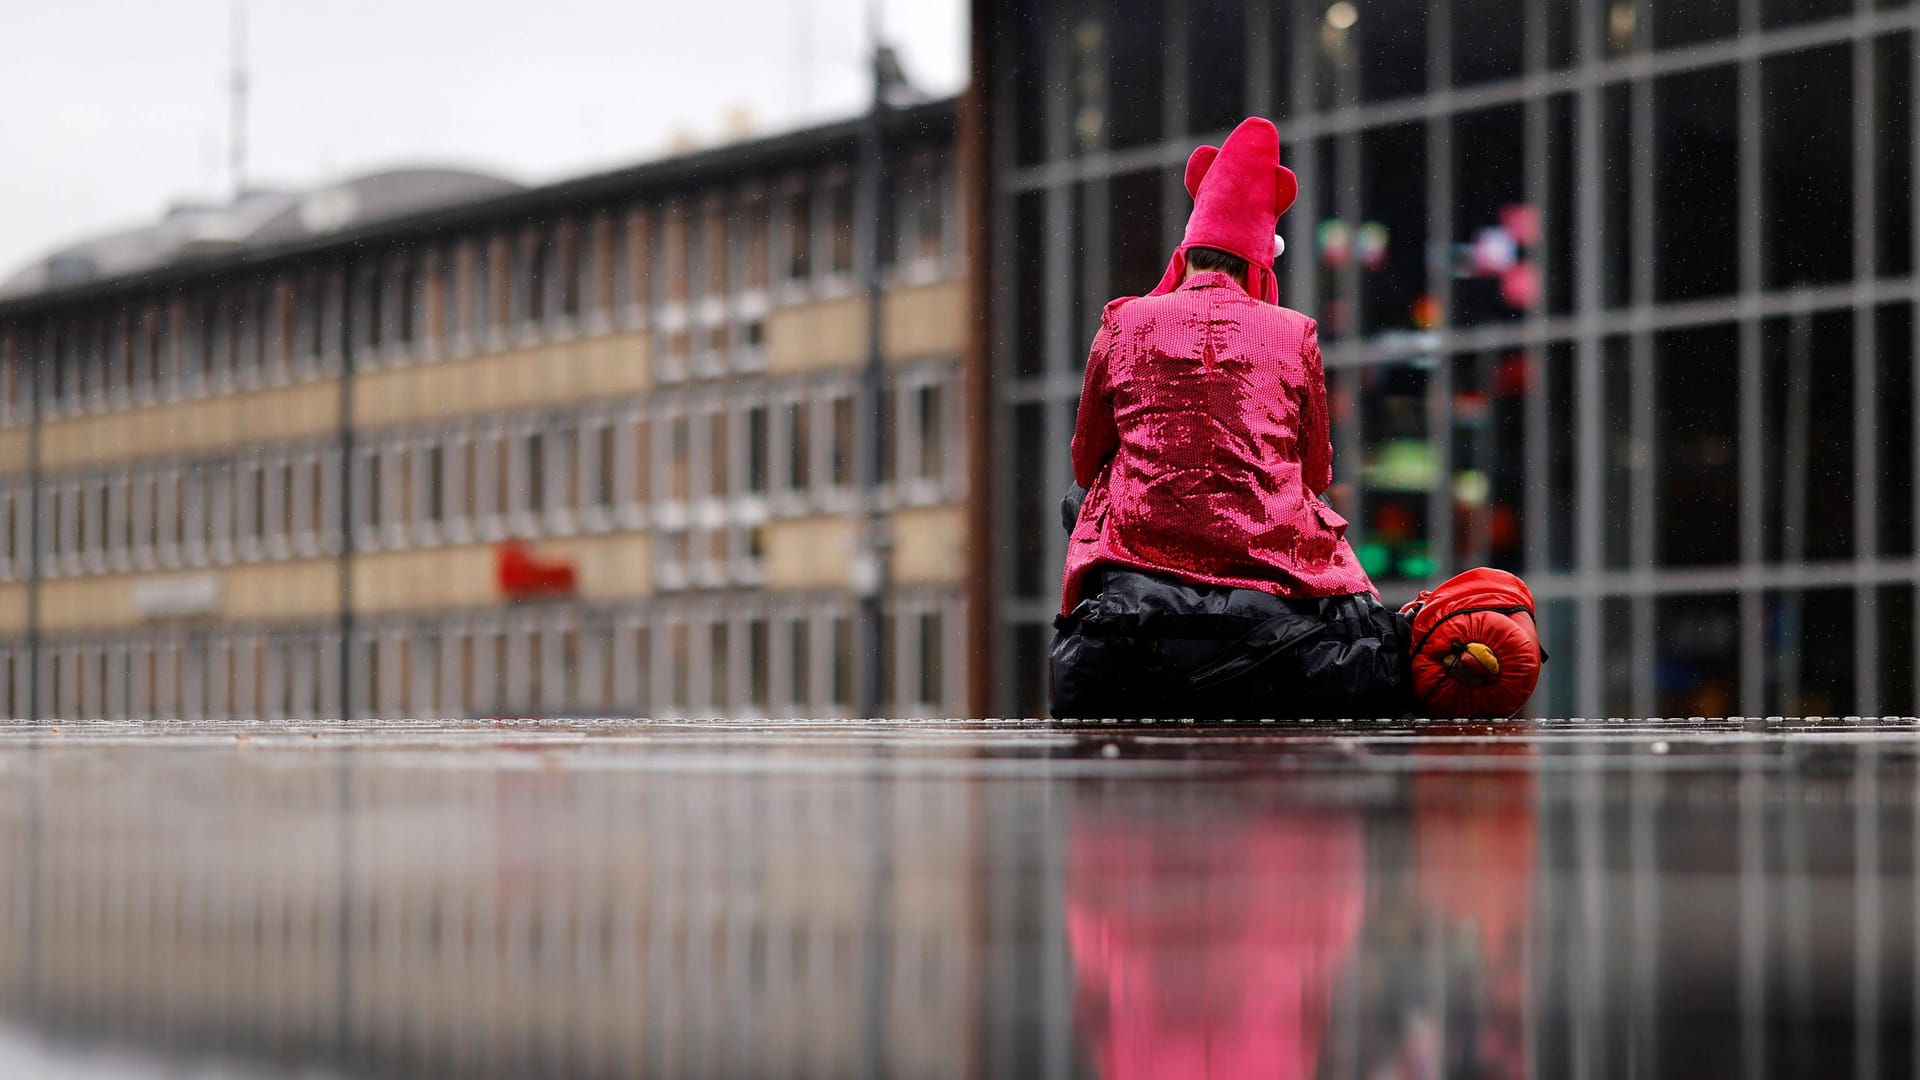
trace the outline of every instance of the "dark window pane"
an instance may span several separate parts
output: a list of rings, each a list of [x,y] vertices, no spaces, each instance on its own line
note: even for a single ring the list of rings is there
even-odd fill
[[[1107,123],[1109,146],[1121,147],[1153,142],[1161,139],[1165,77],[1163,71],[1166,51],[1162,18],[1163,5],[1135,3],[1128,0],[1109,0],[1107,26],[1112,42],[1106,59],[1108,84]]]
[[[1762,63],[1762,118],[1763,269],[1766,285],[1776,287],[1847,280],[1852,270],[1852,137],[1850,124],[1851,62],[1848,46],[1837,46],[1771,58]]]
[[[1293,4],[1276,3],[1264,6],[1269,22],[1272,92],[1268,101],[1250,103],[1251,110],[1279,122],[1293,114],[1293,71],[1294,29],[1296,12]]]
[[[1045,69],[1046,49],[1045,29],[1050,23],[1049,15],[1030,5],[1015,5],[1007,13],[1012,70],[1013,106],[1007,113],[1013,128],[1013,154],[1017,164],[1028,165],[1039,162],[1045,155],[1045,120],[1050,111],[1046,104],[1049,90]]]
[[[1604,680],[1602,705],[1606,714],[1614,716],[1631,716],[1638,712],[1633,698],[1636,672],[1633,656],[1634,637],[1631,602],[1625,597],[1607,597],[1603,603],[1603,641],[1602,648]],[[1644,673],[1649,678],[1654,673]]]
[[[1048,573],[1044,555],[1046,549],[1044,533],[1049,518],[1045,511],[1050,498],[1056,499],[1065,492],[1046,492],[1044,488],[1049,471],[1042,455],[1045,449],[1045,423],[1042,405],[1024,404],[1015,407],[1013,421],[1014,450],[1013,465],[1014,502],[1013,528],[1015,557],[1013,563],[1015,594],[1024,597],[1038,597]]]
[[[1851,557],[1854,546],[1853,511],[1854,443],[1852,357],[1852,312],[1843,310],[1768,320],[1763,326],[1763,430],[1770,434],[1758,449],[1763,458],[1763,548],[1767,559],[1788,562]]]
[[[1440,481],[1436,442],[1444,433],[1430,430],[1428,402],[1431,375],[1424,365],[1409,363],[1370,365],[1358,371],[1361,385],[1358,395],[1362,445],[1357,479],[1362,487],[1360,520],[1348,534],[1365,569],[1377,581],[1395,579],[1425,580],[1436,571],[1430,548],[1432,525],[1429,518],[1430,493]]]
[[[1457,565],[1488,565],[1516,572],[1523,571],[1522,512],[1526,502],[1528,472],[1538,465],[1537,455],[1528,453],[1525,408],[1529,385],[1540,367],[1537,358],[1526,351],[1514,350],[1501,353],[1486,352],[1455,358],[1453,388],[1454,439],[1452,488],[1455,506],[1454,560]]]
[[[748,410],[747,440],[748,444],[747,475],[747,490],[754,495],[765,495],[769,485],[769,414],[766,406],[754,406]],[[611,427],[602,431],[610,436]],[[603,473],[609,471],[603,465]],[[602,461],[611,460],[609,456]]]
[[[1386,254],[1371,265],[1365,260],[1357,234],[1351,239],[1346,257],[1361,261],[1364,330],[1369,333],[1412,326],[1414,303],[1427,293],[1426,233],[1428,228],[1425,197],[1426,173],[1426,143],[1424,126],[1417,122],[1366,131],[1361,137],[1361,230],[1383,225],[1386,232]]]
[[[1737,328],[1731,325],[1667,332],[1656,337],[1654,363],[1656,390],[1658,562],[1663,565],[1731,564],[1738,561],[1738,401],[1739,361]]]
[[[1644,38],[1641,6],[1632,0],[1607,0],[1585,7],[1599,23],[1598,31],[1604,56],[1595,59],[1620,56],[1641,48]]]
[[[1549,65],[1554,68],[1568,67],[1573,63],[1576,46],[1574,31],[1574,12],[1579,6],[1573,3],[1556,3],[1543,4],[1546,27]]]
[[[1015,715],[1023,717],[1043,717],[1048,715],[1049,690],[1046,684],[1048,628],[1042,624],[1021,623],[1014,630],[1011,663],[1013,670]]]
[[[1014,301],[1014,328],[1009,340],[1014,372],[1022,376],[1038,375],[1045,369],[1046,331],[1044,314],[1046,257],[1045,246],[1046,228],[1045,193],[1035,191],[1016,196],[1013,250],[1008,264]]]
[[[1452,493],[1453,534],[1452,553],[1457,566],[1489,564],[1492,467],[1504,446],[1496,445],[1496,424],[1491,423],[1489,393],[1491,357],[1486,353],[1457,354],[1447,362],[1451,372],[1449,412],[1452,421],[1442,436],[1449,445],[1451,474],[1441,477],[1443,489]]]
[[[1574,347],[1568,343],[1558,343],[1548,348],[1543,379],[1536,380],[1535,388],[1546,395],[1548,441],[1544,460],[1548,473],[1544,522],[1529,522],[1529,529],[1546,528],[1546,564],[1550,570],[1567,571],[1573,569],[1576,557],[1575,518],[1577,487],[1577,461],[1575,455],[1575,404]]]
[[[1526,398],[1541,366],[1537,354],[1516,349],[1491,358],[1491,368],[1484,373],[1484,391],[1490,398],[1493,451],[1491,461],[1490,505],[1487,514],[1487,540],[1488,562],[1494,566],[1516,572],[1524,571],[1523,513],[1526,505],[1528,475],[1538,464],[1544,447],[1530,447],[1526,440]]]
[[[1353,96],[1355,71],[1353,52],[1355,44],[1351,30],[1339,31],[1323,23],[1318,13],[1303,9],[1300,16],[1302,30],[1313,35],[1318,41],[1310,50],[1313,60],[1312,101],[1302,105],[1303,112],[1308,108],[1322,110],[1332,109]]]
[[[1604,261],[1603,298],[1608,305],[1617,306],[1630,302],[1631,268],[1634,255],[1632,244],[1632,215],[1642,173],[1635,165],[1631,134],[1631,88],[1623,83],[1605,87],[1602,113],[1603,170],[1601,180],[1604,217],[1600,237],[1601,256]]]
[[[1739,683],[1739,600],[1733,595],[1659,597],[1656,601],[1655,614],[1657,644],[1656,709],[1663,716],[1725,716],[1736,712]]]
[[[1661,78],[1654,83],[1655,160],[1659,175],[1656,190],[1655,298],[1677,300],[1734,292],[1738,284],[1739,241],[1738,202],[1738,71],[1733,65]]]
[[[1427,89],[1428,7],[1424,0],[1385,0],[1381,2],[1345,6],[1346,10],[1362,6],[1357,20],[1345,33],[1359,71],[1359,84],[1363,100],[1381,100],[1420,93]],[[1328,26],[1338,32],[1336,17],[1342,4],[1327,7]]]
[[[1515,276],[1524,273],[1518,248],[1510,245],[1507,216],[1524,202],[1524,108],[1518,104],[1456,116],[1453,121],[1454,180],[1454,241],[1470,245],[1471,253],[1456,270],[1453,303],[1456,326],[1517,318],[1530,306],[1530,293],[1515,287]]]
[[[1602,512],[1604,562],[1609,569],[1625,569],[1630,562],[1633,509],[1632,487],[1646,455],[1634,437],[1632,425],[1633,391],[1629,340],[1618,337],[1606,340],[1603,347],[1602,376],[1605,397],[1602,424],[1603,483],[1605,502]]]
[[[1455,0],[1449,17],[1454,81],[1461,85],[1519,76],[1522,70],[1522,51],[1526,36],[1523,26],[1527,6],[1520,0]],[[1535,17],[1539,17],[1548,5],[1531,5]]]
[[[812,704],[811,681],[810,622],[803,618],[795,618],[789,621],[789,675],[791,683],[791,701],[801,706],[804,714],[805,706]]]
[[[1545,254],[1543,272],[1546,305],[1551,313],[1562,314],[1572,311],[1576,282],[1574,253],[1576,241],[1574,189],[1575,151],[1575,114],[1572,95],[1558,95],[1548,105],[1548,179],[1544,210]]]
[[[1910,36],[1901,34],[1880,38],[1875,47],[1877,96],[1875,120],[1871,128],[1877,169],[1874,226],[1877,271],[1884,276],[1897,276],[1912,272],[1912,77]]]
[[[942,617],[939,612],[923,612],[919,617],[919,684],[917,698],[919,702],[937,706],[943,705],[946,699],[943,663],[945,653]]]
[[[1842,715],[1852,709],[1854,697],[1854,645],[1853,594],[1850,588],[1768,593],[1765,610],[1767,651],[1764,663],[1767,712],[1782,715]]]
[[[1536,716],[1567,717],[1579,714],[1578,664],[1568,663],[1548,663],[1543,669],[1539,690],[1529,704],[1529,712]],[[1577,610],[1575,602],[1565,599],[1544,601],[1539,607],[1542,645],[1549,657],[1572,657],[1576,655],[1575,641]]]
[[[1229,130],[1246,116],[1246,0],[1188,0],[1183,6],[1182,21],[1189,35],[1187,77],[1188,130],[1201,134]],[[1128,3],[1129,18],[1136,18],[1141,8],[1158,11],[1158,5]]]
[[[1880,675],[1879,696],[1876,711],[1882,714],[1913,715],[1920,705],[1915,696],[1914,641],[1915,587],[1907,584],[1880,587],[1876,592],[1879,626],[1879,648],[1875,666]]]
[[[1876,362],[1875,400],[1877,404],[1876,427],[1879,438],[1876,473],[1879,553],[1884,556],[1911,556],[1914,552],[1914,433],[1913,307],[1902,304],[1883,307],[1877,313],[1875,358]]]
[[[1342,173],[1337,150],[1339,144],[1333,137],[1321,137],[1315,144],[1313,176],[1300,176],[1301,194],[1292,214],[1310,214],[1312,221],[1320,224],[1313,253],[1319,325],[1323,345],[1344,336],[1350,328],[1349,303],[1342,282],[1346,262],[1337,246],[1328,241],[1334,229],[1346,229],[1345,223],[1340,222]],[[1350,246],[1344,249],[1350,255]]]
[[[1667,48],[1731,36],[1738,31],[1738,4],[1719,0],[1693,0],[1693,2],[1662,4],[1652,14],[1652,34],[1656,48]]]
[[[1161,231],[1161,174],[1148,170],[1114,177],[1109,186],[1110,203],[1108,223],[1111,270],[1112,276],[1108,292],[1113,295],[1141,295],[1151,290],[1160,278],[1169,252],[1163,250]]]
[[[1070,55],[1068,76],[1062,83],[1069,93],[1071,133],[1069,152],[1077,154],[1101,149],[1105,144],[1107,115],[1103,108],[1101,92],[1105,82],[1103,73],[1106,67],[1108,26],[1106,21],[1097,16],[1089,15],[1074,24],[1069,40]]]
[[[1770,28],[1821,19],[1835,18],[1850,14],[1853,9],[1853,0],[1761,0],[1762,27]]]
[[[1100,311],[1109,298],[1102,287],[1109,268],[1103,266],[1090,273],[1088,246],[1077,232],[1079,224],[1087,222],[1093,184],[1075,184],[1070,190],[1071,223],[1065,239],[1068,271],[1064,284],[1066,300],[1070,310],[1071,339],[1067,346],[1068,361],[1077,367],[1086,357],[1086,348],[1099,328]]]

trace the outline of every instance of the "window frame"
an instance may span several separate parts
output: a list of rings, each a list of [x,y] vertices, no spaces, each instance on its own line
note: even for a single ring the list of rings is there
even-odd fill
[[[634,531],[647,527],[652,520],[655,474],[656,448],[653,442],[653,410],[645,400],[629,402],[619,408],[616,415],[615,522],[620,527]]]
[[[590,533],[605,533],[613,529],[620,510],[619,464],[621,459],[621,443],[619,423],[611,409],[591,408],[581,412],[577,418],[575,448],[573,460],[580,499],[575,518],[579,530]],[[608,498],[603,502],[600,497],[603,489]]]

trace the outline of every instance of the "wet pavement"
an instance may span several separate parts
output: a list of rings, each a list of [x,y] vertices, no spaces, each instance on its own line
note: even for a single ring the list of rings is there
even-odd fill
[[[1457,726],[1352,723],[1052,727],[1021,723],[619,723],[0,727],[0,1074],[43,1076],[1101,1076],[1911,1076],[1920,1028],[1916,726],[1906,721],[1676,721]]]

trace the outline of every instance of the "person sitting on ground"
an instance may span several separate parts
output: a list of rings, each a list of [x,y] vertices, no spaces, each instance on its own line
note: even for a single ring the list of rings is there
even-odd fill
[[[1332,452],[1324,373],[1313,319],[1278,305],[1276,225],[1297,194],[1295,174],[1280,165],[1278,132],[1264,119],[1248,118],[1222,145],[1197,148],[1186,165],[1185,186],[1195,203],[1183,241],[1151,294],[1109,302],[1090,351],[1071,450],[1076,492],[1065,509],[1071,529],[1050,671],[1051,706],[1055,717],[1231,717],[1394,716],[1411,710],[1407,616],[1386,609],[1345,537],[1347,523],[1322,497],[1332,483]]]

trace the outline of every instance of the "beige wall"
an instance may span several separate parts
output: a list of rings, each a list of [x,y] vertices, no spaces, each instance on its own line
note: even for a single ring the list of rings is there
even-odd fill
[[[339,380],[328,378],[292,386],[117,411],[99,415],[46,421],[42,433],[42,467],[51,469],[131,458],[209,451],[331,433],[338,425]],[[24,461],[24,439],[20,444]]]
[[[928,285],[893,289],[888,292],[883,327],[886,356],[892,361],[909,360],[931,356],[954,356],[960,353],[964,344],[965,299],[964,281],[957,279]]]
[[[892,581],[900,585],[948,583],[959,580],[965,565],[967,537],[964,507],[955,505],[904,510],[894,513],[892,523],[894,547],[890,570]]]
[[[53,632],[139,625],[145,619],[134,607],[135,582],[168,578],[186,579],[212,575],[222,583],[218,610],[208,617],[224,620],[287,620],[326,617],[338,612],[338,562],[332,559],[306,559],[213,569],[144,574],[122,574],[46,580],[41,586],[40,617],[43,630]],[[12,611],[0,591],[0,626]],[[10,586],[24,597],[24,586]]]
[[[777,521],[766,526],[766,569],[767,587],[774,590],[844,588],[849,584],[850,562],[854,539],[854,518],[846,514]]]
[[[769,371],[776,374],[799,373],[858,365],[866,353],[865,299],[861,295],[777,309],[769,316],[767,330]],[[895,362],[928,356],[957,354],[963,345],[963,282],[953,281],[919,286],[892,288],[886,293],[883,329],[886,358]]]
[[[843,589],[848,587],[860,516],[849,514],[776,521],[767,527],[767,588],[775,590],[814,589]],[[894,548],[889,571],[893,584],[906,585],[949,583],[958,580],[963,569],[966,543],[964,511],[959,505],[897,510],[892,516]]]
[[[132,602],[136,581],[214,576],[221,586],[218,610],[208,617],[224,620],[288,620],[324,618],[338,614],[339,563],[329,557],[198,570],[49,579],[41,584],[41,627],[50,632],[133,627],[145,621]],[[490,543],[354,555],[352,587],[354,611],[369,614],[486,606],[500,603],[494,578],[495,553]],[[825,515],[770,523],[767,527],[767,589],[845,589],[859,516]],[[537,559],[569,560],[577,567],[579,601],[613,600],[646,596],[652,592],[652,552],[648,534],[623,533],[544,540],[529,545]],[[964,562],[966,540],[962,507],[943,506],[897,511],[893,520],[895,547],[891,565],[892,581],[901,585],[946,583],[957,580]],[[0,634],[25,630],[27,586],[23,583],[0,584]]]
[[[22,425],[0,430],[0,474],[23,472],[29,467],[29,429]]]
[[[767,321],[767,355],[769,372],[775,374],[799,373],[843,367],[856,363],[863,354],[865,301],[857,296],[844,299],[780,308],[770,314]]]
[[[374,427],[473,413],[499,411],[645,392],[650,384],[649,351],[644,333],[632,333],[490,353],[469,358],[360,373],[353,382],[353,416],[356,427]],[[334,433],[339,423],[339,381],[329,377],[304,384],[46,421],[42,437],[42,467],[52,469],[171,454],[205,452]],[[0,431],[0,473],[26,468],[28,428]]]
[[[501,602],[495,584],[495,555],[492,545],[473,544],[452,547],[356,555],[353,564],[352,594],[355,612],[375,613],[485,606]],[[576,566],[578,587],[575,598],[588,601],[643,596],[651,592],[651,546],[647,535],[631,533],[538,541],[527,546],[538,560],[569,560]]]
[[[355,378],[352,416],[357,427],[374,427],[467,414],[508,410],[645,392],[650,384],[650,352],[645,333],[628,333],[484,354],[462,359],[365,372]]]
[[[0,633],[13,634],[24,633],[27,627],[27,604],[29,589],[25,583],[0,584]]]

